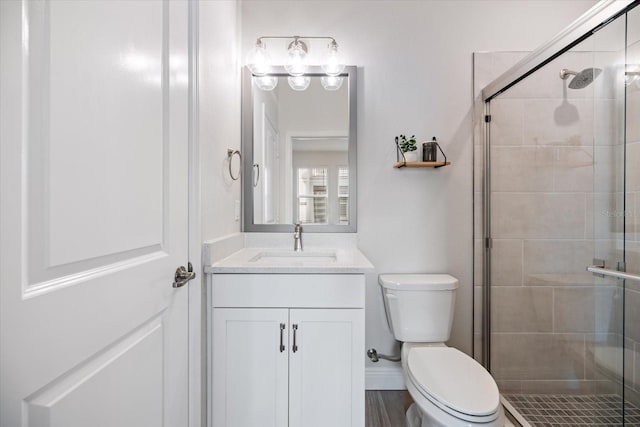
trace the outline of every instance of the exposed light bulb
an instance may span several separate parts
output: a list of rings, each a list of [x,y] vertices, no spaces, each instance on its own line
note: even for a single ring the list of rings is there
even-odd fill
[[[341,57],[338,51],[338,46],[334,39],[328,46],[321,66],[324,72],[329,76],[337,76],[341,74],[345,68],[345,64],[341,62]]]
[[[305,74],[307,70],[306,59],[308,49],[305,43],[296,38],[289,46],[287,58],[285,66],[286,71],[292,76],[301,76]]]
[[[303,91],[307,89],[309,87],[311,79],[307,76],[296,76],[294,77],[288,77],[288,83],[291,88],[292,89],[296,91]]]
[[[256,86],[260,89],[264,91],[270,91],[276,88],[278,84],[278,76],[257,76],[259,77],[254,77],[254,81]]]
[[[271,63],[271,58],[269,54],[266,49],[266,45],[264,44],[258,39],[257,43],[251,51],[247,55],[246,59],[246,63],[248,67],[253,74],[257,76],[262,76],[266,74],[270,71]]]
[[[335,91],[340,89],[343,83],[344,78],[342,77],[330,76],[322,76],[321,79],[321,83],[324,89],[328,91]]]

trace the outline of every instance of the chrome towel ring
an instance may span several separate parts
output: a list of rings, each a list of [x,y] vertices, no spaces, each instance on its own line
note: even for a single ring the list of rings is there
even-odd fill
[[[232,180],[237,180],[240,178],[242,166],[242,158],[241,154],[239,150],[227,149],[228,162],[229,174]],[[232,171],[232,160],[234,155],[236,155],[236,153],[239,159],[239,163],[238,172],[236,176],[235,177]]]

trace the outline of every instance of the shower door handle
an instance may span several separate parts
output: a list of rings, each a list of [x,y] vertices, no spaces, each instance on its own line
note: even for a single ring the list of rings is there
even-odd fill
[[[604,268],[600,266],[595,265],[587,267],[587,271],[588,271],[594,274],[598,274],[604,276],[613,277],[618,279],[638,281],[640,282],[640,275],[633,274],[615,270]]]

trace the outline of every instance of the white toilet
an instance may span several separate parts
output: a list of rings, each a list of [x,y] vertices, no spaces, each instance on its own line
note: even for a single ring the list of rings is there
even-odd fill
[[[403,342],[401,357],[406,386],[415,403],[407,410],[407,423],[409,427],[460,427],[465,426],[504,427],[505,420],[497,385],[491,376],[482,366],[469,356],[444,344],[449,338],[453,319],[455,295],[459,280],[447,274],[384,274],[379,276],[379,282],[382,288],[388,323],[396,339]]]

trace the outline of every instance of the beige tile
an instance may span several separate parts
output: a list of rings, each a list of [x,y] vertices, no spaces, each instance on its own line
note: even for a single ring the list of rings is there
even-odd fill
[[[612,381],[606,380],[538,380],[522,381],[522,393],[531,394],[570,394],[574,395],[605,394],[614,394],[616,391],[616,386]]]
[[[579,239],[584,238],[586,220],[585,213],[586,203],[584,194],[574,193],[562,194],[540,193],[492,193],[492,207],[493,211],[492,226],[494,238],[556,238]]]
[[[483,191],[483,172],[484,166],[483,151],[483,147],[476,145],[474,148],[474,191],[479,192]]]
[[[626,101],[626,115],[627,119],[626,128],[626,137],[627,143],[634,143],[640,141],[640,121],[636,118],[640,116],[640,79],[634,83],[634,86],[630,86],[633,90],[629,91]]]
[[[473,312],[474,316],[474,334],[482,334],[483,318],[483,288],[480,286],[474,286],[474,308]]]
[[[584,238],[589,239],[594,239],[594,208],[595,202],[593,193],[585,193],[585,229]]]
[[[619,239],[611,240],[603,239],[595,240],[594,243],[595,250],[594,251],[594,258],[601,260],[605,260],[605,266],[609,267],[616,268],[618,262],[623,260],[624,256],[623,251],[623,242],[621,238]],[[615,279],[608,278],[607,280],[612,280],[617,283]]]
[[[630,339],[636,342],[640,342],[640,294],[637,290],[627,289],[625,295],[625,336]]]
[[[491,102],[491,121],[490,125],[491,133],[491,146],[521,146],[523,142],[524,116],[524,103],[522,99],[497,98]]]
[[[518,286],[522,285],[523,260],[523,244],[522,240],[493,239],[491,253],[491,286]]]
[[[574,99],[570,100],[550,99],[538,99],[534,100],[527,100],[524,105],[524,110],[526,119],[524,125],[524,145],[584,146],[592,147],[594,135],[593,122],[594,117],[593,106],[593,101],[589,99]]]
[[[483,238],[484,222],[484,218],[483,193],[479,192],[474,192],[474,201],[473,205],[474,213],[474,237],[479,238]]]
[[[634,377],[633,388],[640,392],[640,343],[635,342],[634,349]]]
[[[501,380],[499,381],[495,381],[501,394],[510,393],[522,393],[522,382],[517,380]]]
[[[569,191],[576,192],[592,192],[594,184],[593,147],[559,147],[557,149],[553,164],[554,186],[554,190],[560,192],[565,192]]]
[[[593,175],[594,177],[592,191],[599,193],[614,193],[623,190],[624,169],[623,156],[623,146],[605,146],[595,148],[594,156]]]
[[[630,273],[640,274],[640,242],[626,242],[625,249],[626,271]],[[640,292],[640,282],[628,281],[626,282],[627,288],[635,290]]]
[[[483,337],[481,333],[474,333],[473,345],[473,349],[474,353],[473,355],[475,360],[482,364],[483,352]]]
[[[552,332],[553,294],[553,289],[542,287],[494,287],[491,292],[492,332]]]
[[[623,98],[618,99],[596,99],[594,104],[595,112],[594,129],[595,127],[594,144],[597,146],[611,146],[620,144],[625,127],[624,120],[624,109]]]
[[[640,202],[638,199],[640,193],[627,193],[625,204],[626,207],[624,219],[625,223],[625,237],[628,242],[636,242],[640,240],[640,215],[638,215],[638,207],[640,207]]]
[[[623,372],[625,376],[625,381],[631,383],[633,380],[633,354],[634,350],[633,343],[628,339],[623,350],[623,337],[618,334],[596,334],[596,335],[586,335],[586,360],[585,369],[587,378],[596,379],[608,379],[621,385]]]
[[[623,214],[623,198],[621,193],[595,193],[587,198],[588,202],[587,205],[586,214],[589,230],[593,230],[593,237],[598,240],[613,240],[621,238],[621,234],[623,230],[620,218]],[[586,235],[590,237],[588,230]]]
[[[633,404],[637,407],[640,407],[640,390],[636,389],[632,389],[628,387],[625,387],[625,400],[632,403]]]
[[[625,63],[624,50],[624,28],[619,26],[620,33],[613,37],[618,37],[619,50],[615,51],[611,51],[611,45],[600,51],[593,53],[594,59],[592,67],[600,68],[601,73],[589,87],[593,89],[593,97],[597,100],[618,100],[622,101],[624,98],[624,89],[621,78],[622,74],[620,64]],[[620,22],[623,26],[625,22]]]
[[[481,286],[483,283],[484,259],[484,245],[482,239],[474,239],[474,286]]]
[[[615,286],[604,288],[585,287],[577,288],[556,288],[554,296],[554,332],[589,332],[622,333],[622,327],[622,305],[621,291]]]
[[[636,9],[628,12],[627,17],[628,23],[627,44],[629,48],[629,57],[630,63],[640,63],[640,10]]]
[[[474,149],[482,147],[484,142],[483,140],[484,130],[483,110],[484,103],[479,98],[474,99],[473,114],[473,139]]]
[[[584,363],[585,347],[583,334],[535,334],[519,333],[515,334],[493,333],[492,338],[492,372],[495,378],[501,380],[517,380],[578,379],[584,378]]]
[[[524,240],[524,270],[525,278],[533,274],[546,273],[544,274],[555,273],[567,274],[570,273],[584,273],[586,266],[591,265],[594,251],[592,240]]]
[[[585,271],[582,273],[540,273],[530,274],[525,278],[527,286],[549,286],[554,287],[597,286],[615,286],[617,285],[616,281],[609,278],[601,278]]]
[[[528,191],[549,192],[553,191],[554,183],[554,149],[550,147],[504,147],[496,146],[492,148],[491,179],[491,191],[519,191],[524,192]]]
[[[626,150],[626,165],[627,163],[626,187],[627,191],[640,191],[640,142],[635,142],[633,143],[628,143]],[[639,122],[640,120],[635,120]]]

